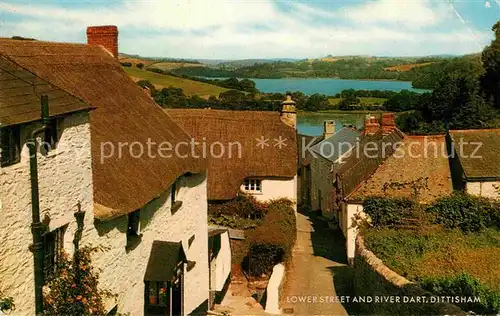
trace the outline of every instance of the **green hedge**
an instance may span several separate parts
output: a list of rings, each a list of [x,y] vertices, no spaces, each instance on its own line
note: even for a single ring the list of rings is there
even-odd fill
[[[500,229],[500,202],[485,198],[459,193],[446,197],[442,198],[428,208],[427,211],[434,214],[436,218],[434,222],[438,224],[442,224],[448,228],[459,228],[465,232],[475,232],[480,231],[486,228],[493,228]]]
[[[285,199],[270,202],[263,224],[255,229],[248,232],[246,237],[249,247],[249,251],[246,264],[244,266],[251,276],[259,276],[270,273],[274,265],[280,262],[285,261],[291,257],[292,248],[296,239],[296,217],[292,202]]]
[[[236,216],[241,218],[252,219],[259,219],[264,217],[268,210],[268,205],[264,203],[258,201],[252,196],[241,193],[235,198],[229,201],[224,202],[220,203],[214,203],[210,204],[208,208],[208,212],[209,216],[215,217],[222,216],[230,216],[228,217]]]
[[[419,282],[423,288],[439,296],[479,297],[480,302],[470,303],[471,302],[458,303],[457,305],[467,311],[473,311],[480,314],[496,314],[500,313],[500,292],[496,292],[486,287],[473,277],[463,272],[462,274],[451,277],[426,278],[419,281]]]
[[[363,204],[363,210],[371,219],[371,225],[377,227],[392,226],[400,223],[402,218],[409,217],[413,215],[417,206],[413,201],[405,198],[394,198],[372,197],[368,197]]]

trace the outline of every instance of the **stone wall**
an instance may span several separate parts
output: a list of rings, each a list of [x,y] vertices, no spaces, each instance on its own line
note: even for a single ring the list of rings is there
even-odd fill
[[[363,237],[359,234],[356,239],[356,252],[354,278],[354,290],[356,296],[369,297],[374,297],[373,303],[363,304],[358,304],[361,313],[383,315],[466,315],[463,311],[455,305],[443,303],[432,303],[418,302],[415,300],[427,300],[433,295],[422,289],[416,284],[411,282],[390,269],[378,258],[370,251],[365,247]],[[393,297],[394,302],[376,302],[376,297],[383,297],[388,298]],[[409,298],[413,298],[416,302],[411,302]]]

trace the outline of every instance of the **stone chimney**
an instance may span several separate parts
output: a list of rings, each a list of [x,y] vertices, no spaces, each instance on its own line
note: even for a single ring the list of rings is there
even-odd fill
[[[324,124],[324,134],[323,132],[324,139],[326,139],[334,135],[335,133],[335,121],[333,120],[325,120],[323,126]]]
[[[281,110],[280,116],[282,121],[286,124],[291,127],[296,128],[296,102],[292,100],[292,95],[289,93],[286,94],[286,98],[285,100],[281,102],[282,109]]]
[[[104,47],[108,51],[116,58],[118,58],[118,28],[115,26],[108,25],[110,26],[93,26],[87,27],[87,44],[92,45],[100,45]]]
[[[381,121],[382,131],[384,134],[389,134],[393,132],[396,126],[395,121],[395,113],[382,113],[382,117]]]
[[[380,130],[380,125],[376,117],[372,115],[369,115],[366,117],[365,124],[364,134],[368,135],[372,135],[376,133]]]

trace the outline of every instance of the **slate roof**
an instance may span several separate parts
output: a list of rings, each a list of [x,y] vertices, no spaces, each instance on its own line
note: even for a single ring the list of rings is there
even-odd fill
[[[166,112],[187,132],[198,142],[205,142],[208,149],[215,141],[224,144],[227,152],[221,158],[207,157],[208,163],[208,200],[225,200],[235,198],[245,178],[252,177],[268,177],[293,178],[297,173],[297,163],[298,165],[296,130],[282,122],[278,112],[266,111],[239,111],[204,109],[167,109]],[[232,147],[233,153],[229,158],[228,149],[230,143],[241,145],[241,157],[238,157],[238,151],[235,146]],[[257,141],[262,137],[267,140],[267,146],[259,147]],[[280,138],[285,141],[281,148],[275,146]]]
[[[361,135],[361,132],[353,128],[347,127],[343,127],[343,128],[330,137],[323,140],[310,149],[320,156],[332,162],[336,161],[343,155],[353,148],[355,144]]]
[[[496,180],[500,179],[500,129],[478,129],[474,130],[450,130],[449,134],[453,142],[455,151],[462,167],[466,180],[470,181],[477,180],[488,180],[486,179]],[[460,150],[460,143],[463,143],[462,150]]]
[[[395,153],[382,162],[372,174],[347,197],[347,200],[361,202],[367,197],[372,196],[395,197],[404,197],[414,199],[421,203],[429,203],[443,196],[451,194],[453,190],[452,182],[446,147],[445,136],[405,136],[402,144]],[[437,152],[434,148],[438,148]]]
[[[4,56],[0,54],[0,127],[26,123],[40,120],[41,116],[41,107],[40,100],[42,95],[47,95],[50,101],[49,112],[49,117],[57,116],[90,109],[93,107],[61,89],[51,84],[13,62]]]
[[[129,77],[123,70],[118,61],[100,46],[76,44],[0,39],[0,55],[52,85],[96,108],[90,114],[92,153],[92,165],[95,209],[94,214],[97,219],[104,220],[124,215],[142,207],[166,191],[177,178],[186,173],[200,173],[206,169],[203,159],[190,157],[188,148],[186,158],[153,156],[143,155],[139,158],[133,156],[129,150],[123,150],[120,158],[117,154],[108,159],[101,159],[101,144],[106,143],[111,144],[118,149],[118,144],[138,142],[146,146],[148,141],[156,143],[151,146],[151,152],[157,152],[158,144],[167,142],[174,145],[180,142],[189,142],[190,137],[147,95]]]

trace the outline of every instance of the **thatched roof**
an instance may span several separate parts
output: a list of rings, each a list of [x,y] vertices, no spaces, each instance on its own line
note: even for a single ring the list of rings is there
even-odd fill
[[[139,142],[145,146],[149,141],[157,143],[168,142],[174,144],[189,139],[188,135],[147,95],[127,75],[120,66],[119,62],[101,47],[81,44],[54,43],[34,41],[18,41],[1,39],[0,44],[0,54],[53,85],[81,99],[91,105],[98,108],[90,113],[91,130],[94,201],[99,207],[94,211],[97,219],[107,219],[125,214],[140,208],[163,192],[181,175],[189,172],[198,173],[205,169],[199,159],[171,157],[165,158],[144,155],[140,158],[134,158],[128,150],[123,150],[121,158],[116,154],[110,158],[101,160],[101,144],[112,144],[117,148],[119,143]],[[156,151],[157,145],[152,145],[152,152]]]
[[[6,58],[5,56],[0,56],[0,127],[26,123],[40,120],[41,116],[41,108],[40,99],[42,95],[46,95],[51,99],[49,117],[57,116],[84,110],[90,110],[92,107],[79,99],[56,87]]]
[[[203,109],[167,109],[167,113],[187,131],[197,142],[206,142],[208,149],[214,142],[221,142],[228,152],[228,143],[241,143],[241,159],[237,154],[236,146],[233,146],[233,156],[225,155],[221,158],[208,157],[208,199],[213,200],[226,200],[235,197],[244,179],[250,177],[269,177],[292,178],[297,174],[297,162],[296,131],[281,121],[279,113],[268,111],[234,111]],[[257,146],[257,140],[261,138],[268,139],[267,145],[263,148]],[[285,146],[277,147],[275,139],[281,138],[285,140]]]
[[[380,164],[374,173],[352,192],[347,198],[350,201],[355,201],[360,202],[365,198],[371,196],[396,197],[404,197],[414,199],[421,203],[430,203],[440,197],[451,194],[453,190],[451,175],[447,154],[445,140],[445,136],[405,136],[403,142],[396,152]]]
[[[463,170],[465,176],[467,181],[482,180],[486,180],[495,181],[500,179],[500,164],[499,160],[500,154],[500,129],[478,129],[474,130],[450,130],[449,133],[453,142],[455,150]],[[461,149],[460,143],[463,144]]]

